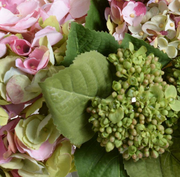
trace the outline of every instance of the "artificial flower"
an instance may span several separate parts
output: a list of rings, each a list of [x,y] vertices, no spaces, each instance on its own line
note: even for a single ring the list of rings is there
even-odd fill
[[[44,68],[48,65],[49,59],[49,52],[48,48],[45,47],[45,46],[41,46],[36,48],[31,52],[33,53],[30,53],[28,58],[26,58],[23,62],[21,58],[16,59],[16,67],[18,67],[18,68],[26,73],[32,74],[35,75],[39,70]]]

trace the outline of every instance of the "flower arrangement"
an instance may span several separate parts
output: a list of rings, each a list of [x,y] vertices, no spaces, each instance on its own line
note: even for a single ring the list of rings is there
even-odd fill
[[[64,177],[68,176],[91,177],[162,177],[178,177],[180,173],[180,146],[179,142],[180,134],[179,116],[180,112],[180,59],[179,55],[180,45],[180,14],[179,10],[180,4],[179,0],[144,0],[140,1],[112,0],[30,0],[8,1],[0,0],[0,99],[0,176],[7,177]]]

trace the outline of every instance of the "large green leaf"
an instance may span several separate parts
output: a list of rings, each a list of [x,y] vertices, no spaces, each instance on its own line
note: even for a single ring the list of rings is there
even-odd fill
[[[104,12],[105,8],[109,6],[109,5],[108,1],[102,0],[91,0],[91,4],[87,15],[86,20],[85,27],[86,27],[90,29],[99,31],[103,30],[107,30],[106,23],[106,18],[105,20]]]
[[[78,148],[75,153],[75,163],[78,173],[79,177],[128,177],[124,168],[121,157],[118,151],[115,150],[107,153],[105,150],[105,148],[101,147],[100,146],[96,139],[96,135],[95,137],[81,146],[79,150]]]
[[[69,139],[73,144],[80,145],[89,140],[94,134],[91,129],[91,126],[88,122],[89,115],[85,112],[89,100],[95,96],[106,97],[111,93],[111,86],[112,80],[108,62],[104,56],[99,53],[95,51],[91,51],[80,55],[75,59],[73,64],[69,67],[62,70],[58,73],[47,79],[39,85],[41,86],[43,95],[52,115],[55,124],[62,134]]]
[[[137,50],[142,46],[145,46],[148,50],[147,49],[147,54],[152,53],[156,56],[159,57],[159,61],[162,65],[162,67],[163,67],[171,61],[171,59],[167,56],[168,55],[158,49],[153,47],[153,46],[150,45],[146,42],[142,40],[136,38],[127,33],[126,33],[124,38],[120,46],[120,47],[124,48],[128,48],[129,46],[129,42],[132,42],[134,45],[134,49]]]
[[[93,30],[90,30],[86,28],[81,25],[74,22],[72,22],[70,32],[68,36],[67,47],[66,55],[63,62],[61,63],[65,66],[69,66],[73,61],[76,56],[82,53],[87,52],[92,50],[96,50],[102,54],[106,56],[108,56],[109,53],[116,53],[119,46],[118,42],[114,39],[114,37],[107,33],[103,32],[97,32]]]

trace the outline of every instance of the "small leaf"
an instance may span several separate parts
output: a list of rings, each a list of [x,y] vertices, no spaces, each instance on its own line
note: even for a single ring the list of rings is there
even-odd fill
[[[64,58],[64,62],[63,60],[62,65],[67,66],[69,66],[73,61],[76,56],[82,53],[90,51],[95,50],[106,56],[107,56],[111,53],[116,53],[118,48],[120,47],[118,43],[114,38],[113,36],[107,33],[103,32],[97,32],[93,30],[90,30],[85,28],[81,25],[74,22],[72,22],[70,32],[68,36],[67,47],[66,55]]]
[[[111,123],[115,123],[114,124],[119,122],[124,116],[124,112],[123,108],[119,107],[116,111],[117,112],[111,113],[109,115],[109,120],[113,122]]]
[[[177,94],[177,90],[176,90],[175,86],[171,85],[167,87],[165,91],[165,98],[176,98]]]
[[[152,95],[153,93],[154,98],[155,96],[158,102],[159,102],[163,99],[164,95],[164,91],[163,93],[162,88],[161,90],[158,86],[154,85],[150,87],[150,91]]]
[[[177,112],[180,111],[180,100],[174,100],[173,102],[168,105],[170,106],[172,110],[177,111]]]
[[[59,73],[55,74],[51,77],[46,79],[45,82],[40,84],[44,97],[52,115],[55,124],[60,132],[66,137],[74,144],[79,145],[87,141],[92,137],[94,133],[91,129],[91,124],[88,123],[88,119],[89,115],[87,114],[86,109],[89,101],[95,96],[106,97],[110,95],[111,89],[112,80],[110,71],[109,64],[105,57],[99,53],[94,51],[90,51],[80,55],[76,58],[73,64],[69,67],[59,71]]]
[[[147,50],[148,49],[144,46],[141,46],[133,55],[134,57],[138,57],[138,56],[146,54]]]
[[[134,46],[132,42],[129,42],[129,49],[131,52],[132,54],[134,50]]]
[[[124,169],[121,157],[118,151],[115,150],[107,153],[105,150],[105,148],[101,147],[100,146],[96,139],[96,135],[94,138],[84,144],[78,149],[75,152],[75,163],[78,173],[79,177],[129,177]]]

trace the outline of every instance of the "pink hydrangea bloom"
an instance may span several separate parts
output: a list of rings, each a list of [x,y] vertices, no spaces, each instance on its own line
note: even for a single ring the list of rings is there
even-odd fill
[[[16,67],[17,67],[21,70],[27,73],[35,75],[39,70],[45,68],[47,65],[49,61],[49,52],[48,48],[44,46],[40,46],[40,47],[34,49],[34,51],[31,51],[33,52],[29,54],[29,58],[28,56],[24,61],[21,59],[20,58],[16,59],[15,63]]]
[[[27,56],[31,51],[31,44],[27,41],[23,39],[15,39],[17,40],[13,40],[9,43],[12,50],[13,51],[17,54],[21,56]]]
[[[16,36],[14,35],[10,35],[10,36],[3,38],[0,42],[0,44],[5,44],[3,45],[9,44],[10,48],[11,46],[12,51],[21,56],[27,56],[31,51],[31,45],[28,41],[24,39],[20,39]]]
[[[20,153],[27,153],[33,158],[39,161],[43,161],[49,158],[52,154],[56,146],[57,142],[55,140],[55,142],[51,144],[48,140],[42,144],[38,150],[34,150],[30,149],[23,144],[17,137],[16,135],[15,141],[17,148]]]
[[[10,161],[12,158],[10,156],[11,154],[16,153],[17,149],[14,141],[14,129],[18,122],[19,122],[19,118],[18,118],[16,119],[15,119],[9,122],[9,123],[4,126],[0,128],[0,164],[6,163]]]
[[[123,7],[122,13],[124,20],[132,26],[135,26],[139,25],[142,20],[144,14],[145,16],[146,12],[146,6],[141,2],[130,1],[126,3],[124,9]]]
[[[0,18],[0,29],[5,31],[12,32],[26,32],[28,27],[30,27],[37,22],[39,15],[39,9],[40,9],[38,1],[34,0],[24,1],[26,0],[11,1],[13,0],[7,1],[3,0],[2,2],[1,0],[0,15],[0,16],[4,18]]]
[[[58,21],[61,25],[67,21],[68,20],[72,20],[80,18],[86,15],[90,5],[90,0],[54,0],[53,3],[50,3],[45,5],[41,8],[41,12],[40,13],[43,20],[47,19],[50,15],[56,16],[56,17]],[[59,10],[60,9],[62,10]]]
[[[123,0],[119,1],[113,0],[110,3],[110,7],[112,8],[106,8],[105,13],[106,20],[108,17],[108,15],[110,15],[112,22],[116,24],[118,26],[115,29],[115,33],[114,31],[113,35],[117,41],[121,41],[124,37],[125,33],[129,30],[127,28],[127,24],[124,20],[123,17],[122,10],[121,10],[123,6],[122,6],[124,2]]]

